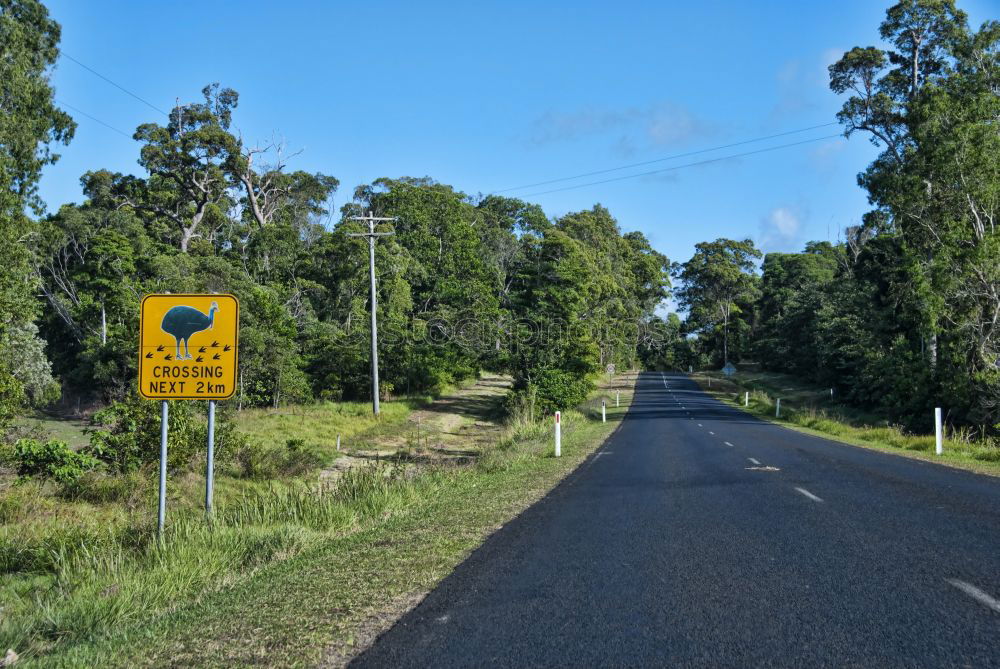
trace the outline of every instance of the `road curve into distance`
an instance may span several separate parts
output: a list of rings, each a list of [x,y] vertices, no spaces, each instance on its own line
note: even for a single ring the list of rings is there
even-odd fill
[[[547,496],[493,535],[417,606],[353,662],[357,667],[536,666],[1000,666],[1000,479],[841,444],[765,423],[714,400],[683,375],[645,373],[639,378],[634,403],[619,428],[603,447]]]

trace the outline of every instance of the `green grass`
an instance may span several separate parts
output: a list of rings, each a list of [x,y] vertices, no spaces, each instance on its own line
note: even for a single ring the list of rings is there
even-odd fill
[[[335,448],[337,434],[342,435],[342,446],[347,446],[355,435],[375,429],[384,430],[405,420],[412,410],[428,402],[430,397],[380,403],[381,419],[376,420],[372,414],[371,404],[366,402],[325,402],[314,405],[294,406],[277,409],[251,409],[238,413],[235,418],[239,430],[267,445],[284,446],[290,438],[303,439],[306,443],[326,448]]]
[[[128,486],[134,507],[57,498],[34,481],[0,495],[0,520],[13,522],[0,529],[0,646],[18,651],[25,666],[144,666],[266,664],[276,666],[315,664],[327,653],[349,657],[365,632],[391,620],[403,601],[433,586],[493,530],[542,495],[599,444],[623,416],[631,393],[623,393],[623,407],[610,409],[607,425],[594,416],[593,401],[582,412],[565,412],[562,459],[553,458],[549,424],[531,424],[509,429],[470,466],[412,469],[386,463],[348,472],[334,488],[320,489],[300,481],[225,481],[214,524],[206,524],[195,503],[201,480],[193,472],[172,481],[174,495],[170,527],[163,546],[156,544],[152,526],[155,486],[151,477],[138,477]],[[255,433],[283,436],[283,425],[265,415]]]
[[[828,389],[818,389],[786,375],[769,372],[740,372],[728,379],[715,372],[700,372],[692,377],[705,390],[730,404],[759,417],[798,430],[835,439],[850,444],[996,476],[1000,476],[1000,443],[973,439],[971,432],[953,431],[945,436],[942,455],[936,455],[934,434],[913,434],[874,415],[840,403],[836,397],[831,398]],[[776,400],[781,397],[781,417],[776,417]],[[744,395],[748,390],[750,394],[749,406],[743,407]]]
[[[57,418],[44,414],[39,414],[35,416],[20,417],[14,421],[15,428],[24,431],[39,432],[45,440],[54,439],[65,442],[73,448],[81,448],[89,443],[89,436],[86,431],[87,425],[86,420]]]

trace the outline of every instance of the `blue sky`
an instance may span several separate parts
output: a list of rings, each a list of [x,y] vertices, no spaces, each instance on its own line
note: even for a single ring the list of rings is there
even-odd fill
[[[62,24],[64,52],[162,109],[198,99],[202,86],[217,81],[241,93],[233,124],[250,141],[282,137],[290,151],[300,151],[288,167],[331,174],[342,181],[335,205],[348,201],[355,186],[383,176],[429,176],[469,193],[488,192],[689,152],[834,121],[841,102],[827,89],[826,66],[852,46],[879,44],[877,28],[889,3],[870,0],[819,2],[436,2],[162,2],[47,0],[52,16]],[[577,189],[534,195],[542,191],[837,134],[837,125],[767,141],[574,181],[506,192],[539,203],[551,217],[603,203],[626,230],[642,230],[671,260],[687,260],[697,242],[721,237],[752,238],[766,251],[798,250],[809,239],[836,239],[841,228],[858,222],[868,205],[854,178],[876,153],[864,138],[827,139],[770,152]],[[87,170],[102,168],[140,174],[137,143],[68,108],[79,124],[75,139],[44,177],[40,190],[50,210],[81,198],[78,178]],[[52,75],[58,99],[130,135],[138,124],[166,118],[65,57]],[[993,0],[958,0],[975,27],[998,14]]]

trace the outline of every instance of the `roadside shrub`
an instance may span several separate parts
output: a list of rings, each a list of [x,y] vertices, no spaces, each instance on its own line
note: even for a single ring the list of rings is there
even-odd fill
[[[589,380],[576,374],[559,369],[545,369],[538,373],[534,379],[524,388],[511,391],[505,399],[504,410],[514,423],[523,422],[526,418],[530,421],[552,414],[557,410],[562,411],[573,408],[585,401],[591,387]]]
[[[153,480],[139,472],[133,472],[125,474],[111,474],[101,471],[90,471],[71,483],[63,487],[61,497],[68,500],[88,502],[92,504],[108,504],[119,503],[129,510],[133,510],[142,506],[152,493]]]
[[[6,430],[25,402],[25,393],[23,384],[9,372],[5,365],[0,361],[0,430]]]
[[[973,451],[973,457],[978,460],[993,462],[1000,462],[1000,448],[993,446],[987,446],[982,448],[978,448]]]
[[[285,461],[283,465],[283,473],[290,475],[297,475],[324,466],[329,460],[328,456],[317,446],[309,444],[303,439],[289,439],[286,443]]]
[[[161,403],[143,399],[135,394],[123,401],[117,402],[93,415],[92,423],[101,427],[92,433],[87,451],[115,472],[122,473],[134,471],[146,464],[159,461]],[[203,402],[177,401],[169,403],[168,466],[177,469],[186,466],[195,455],[207,447],[207,422],[203,417],[205,413],[197,410],[204,406]],[[238,449],[248,439],[236,431],[224,412],[216,410],[215,443],[217,458],[222,458]]]
[[[584,377],[559,369],[548,369],[539,374],[534,382],[537,388],[537,408],[541,415],[548,415],[553,413],[557,410],[564,410],[572,408],[583,402],[586,398],[591,386],[590,382]]]
[[[73,451],[64,441],[52,440],[43,443],[33,439],[19,439],[14,446],[14,456],[19,476],[23,478],[50,478],[62,484],[69,484],[80,478],[85,472],[95,468],[98,464],[97,460],[89,454]]]
[[[285,447],[267,447],[259,442],[246,440],[234,451],[233,458],[236,468],[235,475],[242,478],[261,480],[275,479],[284,476],[296,476],[324,466],[330,457],[318,447],[307,444],[304,439],[294,438],[287,440]]]

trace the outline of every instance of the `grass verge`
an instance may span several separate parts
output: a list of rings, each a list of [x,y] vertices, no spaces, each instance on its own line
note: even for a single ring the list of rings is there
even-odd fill
[[[17,641],[24,666],[213,666],[342,664],[449,572],[497,528],[542,496],[604,441],[624,415],[631,397],[630,384],[617,410],[610,400],[607,423],[600,422],[600,398],[564,415],[562,459],[553,458],[549,424],[514,426],[469,466],[442,466],[411,472],[384,462],[350,472],[331,490],[297,488],[253,489],[220,505],[218,518],[212,527],[191,518],[174,523],[163,547],[130,543],[128,534],[109,534],[102,544],[72,542],[32,552],[40,567],[51,558],[57,562],[37,571],[41,578],[51,578],[31,613],[0,620],[0,641]]]
[[[737,374],[730,378],[714,372],[700,372],[692,376],[702,389],[730,405],[768,421],[796,430],[849,444],[989,475],[1000,476],[1000,446],[974,440],[969,433],[957,432],[945,436],[942,455],[935,455],[935,436],[908,433],[898,426],[883,420],[880,425],[874,416],[840,404],[830,398],[829,391],[810,388],[784,375],[769,373]],[[781,415],[777,418],[776,403],[781,397]],[[743,405],[748,391],[749,405]]]

